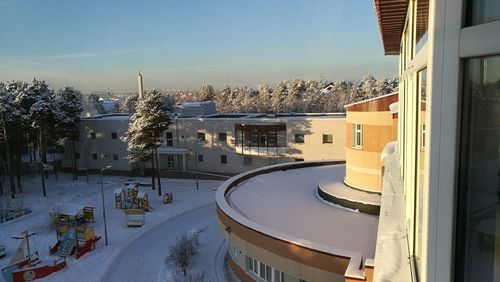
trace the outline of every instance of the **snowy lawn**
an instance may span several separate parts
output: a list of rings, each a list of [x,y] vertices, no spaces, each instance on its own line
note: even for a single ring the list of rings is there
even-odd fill
[[[100,281],[112,265],[115,260],[119,260],[120,254],[136,241],[140,241],[142,235],[146,235],[155,227],[173,218],[179,218],[185,213],[210,204],[214,202],[215,191],[222,181],[199,180],[200,191],[196,190],[195,180],[185,179],[162,179],[162,193],[171,192],[175,195],[173,204],[168,205],[162,204],[162,197],[158,196],[157,191],[152,191],[150,187],[140,187],[139,191],[148,192],[150,204],[154,211],[146,213],[145,226],[138,228],[127,228],[125,222],[125,215],[121,210],[115,208],[113,191],[117,188],[122,188],[129,177],[109,176],[104,176],[104,186],[109,245],[105,247],[100,186],[100,176],[91,174],[89,184],[86,183],[86,177],[80,177],[75,181],[71,180],[71,174],[60,174],[57,182],[53,176],[46,180],[47,197],[43,198],[42,193],[40,176],[23,178],[24,193],[17,196],[22,199],[24,207],[31,209],[32,213],[11,221],[0,223],[0,245],[6,245],[7,256],[0,260],[0,268],[5,267],[18,244],[18,240],[12,239],[11,236],[19,236],[26,229],[37,234],[29,239],[32,251],[38,250],[43,263],[52,264],[58,257],[49,255],[49,247],[56,243],[56,234],[54,230],[50,230],[48,212],[65,203],[72,203],[95,206],[95,233],[103,238],[96,243],[96,250],[86,254],[77,261],[73,256],[67,260],[68,264],[66,268],[45,278],[44,281]],[[203,227],[202,244],[210,247],[214,241],[218,247],[222,239],[217,233],[215,226],[215,212],[204,215],[208,218]],[[196,270],[205,271],[212,277],[214,263],[205,266],[203,254],[208,252],[201,251]],[[167,232],[163,235],[170,241],[179,234],[193,229],[189,224],[176,226],[175,237]],[[157,278],[168,277],[168,269],[161,268],[154,270],[163,273]],[[135,259],[140,260],[148,253],[138,251]],[[142,182],[151,182],[150,178],[136,178],[135,180]],[[146,244],[153,247],[159,242],[151,241]],[[166,248],[163,256],[156,259],[163,261],[167,253]]]

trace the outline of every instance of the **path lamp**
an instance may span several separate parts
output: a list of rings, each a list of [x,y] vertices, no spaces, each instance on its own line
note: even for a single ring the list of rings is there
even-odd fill
[[[196,189],[199,190],[199,182],[198,167],[198,163],[199,161],[197,151],[198,147],[198,143],[201,141],[200,138],[197,137],[196,143],[195,146],[195,165],[196,173],[195,171],[196,177]]]
[[[103,215],[105,234],[105,244],[107,247],[108,243],[107,226],[106,220],[105,209],[104,191],[103,182],[103,174],[105,170],[109,170],[112,166],[111,165],[107,165],[107,166],[103,168],[100,170],[101,182],[101,191],[102,199]]]

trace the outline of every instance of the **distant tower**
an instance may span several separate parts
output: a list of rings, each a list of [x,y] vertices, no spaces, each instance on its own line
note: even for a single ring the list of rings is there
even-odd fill
[[[139,70],[138,79],[138,95],[140,99],[143,97],[143,86],[142,75]]]

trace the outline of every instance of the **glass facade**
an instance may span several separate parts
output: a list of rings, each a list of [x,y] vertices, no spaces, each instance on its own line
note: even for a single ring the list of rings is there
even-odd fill
[[[500,20],[500,1],[496,0],[467,0],[467,12],[466,25],[468,26],[481,24],[494,21]]]
[[[462,107],[462,118],[460,144],[460,159],[458,188],[456,261],[456,277],[458,281],[500,281],[500,56],[464,59],[464,81]],[[484,3],[491,1],[480,1]]]

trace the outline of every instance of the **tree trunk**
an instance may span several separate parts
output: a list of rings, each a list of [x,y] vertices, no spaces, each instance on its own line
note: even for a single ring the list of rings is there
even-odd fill
[[[155,172],[154,157],[154,153],[152,149],[151,152],[151,164],[152,168],[151,168],[152,184],[152,190],[155,190]]]
[[[4,127],[3,130],[6,147],[7,168],[9,179],[9,184],[11,192],[11,199],[15,199],[16,190],[14,180],[12,173],[12,163],[10,147],[10,141],[9,141],[6,129],[6,125],[4,124],[3,123]]]
[[[158,195],[160,196],[162,195],[161,186],[161,174],[159,162],[159,158],[157,150],[157,148],[155,148],[155,156],[157,168],[157,173],[158,173],[157,177],[158,189]]]
[[[45,141],[43,135],[43,131],[41,127],[39,130],[39,141],[41,165],[42,188],[43,192],[43,196],[46,197],[45,178],[45,169],[44,167],[47,163],[47,161],[45,149]]]
[[[22,167],[22,151],[21,142],[18,141],[16,145],[16,156],[17,172],[16,170],[17,177],[17,181],[19,193],[22,193],[22,185],[21,181]]]
[[[77,164],[75,154],[75,139],[72,135],[71,140],[72,157],[73,171],[73,180],[77,180],[78,179],[78,175]]]

